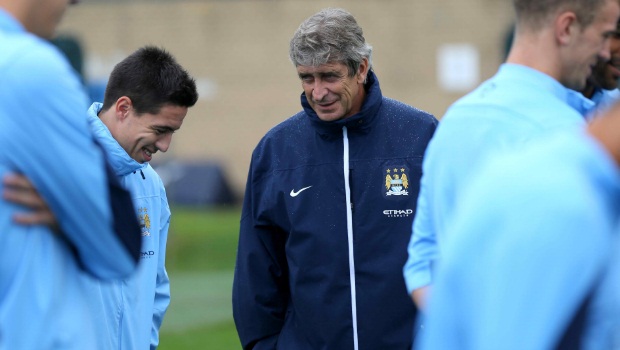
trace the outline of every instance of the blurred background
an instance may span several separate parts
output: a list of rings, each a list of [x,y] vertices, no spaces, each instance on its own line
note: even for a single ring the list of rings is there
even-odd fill
[[[173,214],[167,253],[168,267],[172,285],[172,302],[162,328],[160,349],[240,349],[231,314],[230,293],[236,248],[241,201],[252,150],[267,130],[300,110],[299,97],[302,90],[294,68],[288,58],[288,42],[301,21],[325,7],[341,7],[350,11],[362,26],[366,39],[373,47],[373,66],[385,95],[427,111],[440,118],[451,103],[494,74],[505,56],[514,15],[510,0],[345,0],[341,1],[265,0],[82,0],[80,4],[69,9],[54,41],[67,55],[83,78],[85,87],[94,101],[101,101],[107,78],[115,64],[138,48],[147,44],[163,47],[172,53],[197,81],[201,100],[189,112],[181,130],[176,133],[168,153],[158,154],[153,164],[166,184]]]

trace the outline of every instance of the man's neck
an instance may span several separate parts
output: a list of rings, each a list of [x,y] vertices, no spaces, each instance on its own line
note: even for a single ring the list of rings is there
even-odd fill
[[[581,92],[583,96],[589,99],[592,99],[596,90],[596,87],[592,84],[588,83],[584,89]]]
[[[98,114],[97,114],[99,118],[112,134],[113,135],[115,134],[115,130],[113,130],[115,120],[115,116],[113,108],[110,108],[106,110],[100,110]]]
[[[515,34],[514,42],[506,61],[508,63],[523,65],[541,72],[560,82],[560,59],[559,54],[552,44],[552,34],[548,29],[537,32],[524,32]]]

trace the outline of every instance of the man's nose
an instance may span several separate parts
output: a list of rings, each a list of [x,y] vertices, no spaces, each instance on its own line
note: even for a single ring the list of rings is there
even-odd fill
[[[321,80],[322,79],[316,79],[313,88],[312,94],[313,100],[318,101],[320,101],[327,95],[328,91],[327,87],[325,85]]]
[[[162,152],[166,152],[168,149],[170,145],[172,137],[172,133],[166,133],[159,138],[155,144],[158,150]]]

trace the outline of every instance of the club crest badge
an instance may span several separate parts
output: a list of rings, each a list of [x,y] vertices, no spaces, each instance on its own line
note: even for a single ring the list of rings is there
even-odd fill
[[[150,236],[150,219],[148,214],[148,210],[146,207],[142,207],[138,209],[138,218],[142,236]]]
[[[408,178],[406,173],[407,169],[403,167],[393,167],[385,170],[386,174],[385,179],[385,187],[387,191],[385,194],[388,196],[408,196],[408,191],[409,185]]]

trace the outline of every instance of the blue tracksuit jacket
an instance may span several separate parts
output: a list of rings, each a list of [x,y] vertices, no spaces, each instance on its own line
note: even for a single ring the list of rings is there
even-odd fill
[[[322,122],[310,107],[302,93],[302,111],[269,131],[253,152],[242,213],[237,261],[233,289],[233,313],[239,335],[244,349],[369,349],[408,349],[411,343],[413,326],[416,310],[406,291],[401,271],[406,258],[406,248],[416,205],[423,153],[438,123],[433,116],[394,100],[383,97],[376,76],[371,71],[366,85],[367,95],[359,114],[334,122]]]

